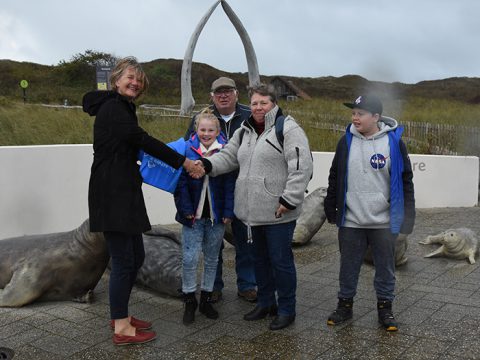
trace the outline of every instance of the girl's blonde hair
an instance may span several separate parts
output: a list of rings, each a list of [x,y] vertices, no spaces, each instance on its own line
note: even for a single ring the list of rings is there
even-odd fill
[[[143,85],[142,88],[137,97],[141,95],[148,89],[149,83],[148,79],[139,62],[135,57],[126,57],[119,60],[112,71],[110,79],[111,89],[117,91],[116,83],[128,68],[133,68],[139,81],[141,81]]]
[[[217,129],[217,130],[221,131],[221,128],[220,121],[209,107],[205,107],[207,108],[202,109],[198,115],[195,118],[194,126],[195,132],[199,129],[198,128],[200,120],[204,119],[208,119],[214,122]]]

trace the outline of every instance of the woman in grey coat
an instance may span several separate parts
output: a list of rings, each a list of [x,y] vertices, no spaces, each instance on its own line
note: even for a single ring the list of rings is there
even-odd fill
[[[260,84],[250,89],[249,94],[252,114],[235,133],[223,150],[207,159],[202,159],[206,172],[213,176],[239,169],[239,175],[236,181],[234,211],[236,216],[247,225],[249,241],[253,242],[258,293],[257,306],[243,317],[248,321],[263,319],[268,315],[275,316],[269,327],[273,330],[281,329],[291,324],[295,318],[296,288],[296,272],[291,244],[296,221],[300,214],[305,192],[313,170],[313,164],[307,137],[304,131],[291,116],[284,117],[281,110],[277,105],[275,93],[267,85]],[[275,121],[283,121],[283,145],[276,134]]]

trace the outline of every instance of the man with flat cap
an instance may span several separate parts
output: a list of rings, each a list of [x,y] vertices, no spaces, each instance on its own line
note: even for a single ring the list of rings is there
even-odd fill
[[[238,103],[238,91],[234,80],[227,77],[220,77],[212,83],[210,95],[212,103],[210,107],[219,120],[221,125],[222,132],[230,139],[243,121],[248,119],[251,114],[250,107]],[[254,271],[253,248],[247,241],[247,233],[246,226],[239,220],[235,218],[232,223],[232,230],[234,238],[235,248],[236,253],[235,260],[235,266],[237,277],[238,296],[250,302],[255,302],[257,298],[255,276]],[[216,302],[221,298],[224,285],[222,277],[223,260],[222,258],[223,244],[222,244],[212,296],[212,302]],[[194,133],[194,127],[195,115],[185,135],[186,140]]]

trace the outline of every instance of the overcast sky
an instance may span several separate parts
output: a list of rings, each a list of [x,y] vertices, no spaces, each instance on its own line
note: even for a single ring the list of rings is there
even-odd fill
[[[408,83],[459,76],[480,77],[480,0],[227,0],[247,30],[254,46],[261,75],[285,75],[307,77],[360,75],[370,80]],[[142,62],[163,58],[182,59],[192,33],[202,16],[214,4],[215,0],[83,0],[79,1],[57,0],[0,0],[0,59],[7,59],[54,65],[88,49],[110,53],[120,57],[134,55]],[[193,59],[228,72],[247,72],[247,67],[243,47],[239,37],[223,10],[219,5],[206,25],[197,44]]]

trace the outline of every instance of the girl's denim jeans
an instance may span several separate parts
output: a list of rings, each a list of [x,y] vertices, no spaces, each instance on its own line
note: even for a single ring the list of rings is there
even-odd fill
[[[183,293],[191,293],[196,291],[197,285],[197,270],[199,259],[200,251],[202,251],[204,256],[204,270],[201,285],[201,289],[208,292],[212,292],[215,279],[220,248],[223,240],[224,232],[225,228],[224,224],[212,224],[211,220],[202,218],[195,221],[193,227],[182,226],[182,243],[183,257],[182,264],[183,268],[182,279],[182,289]]]

